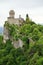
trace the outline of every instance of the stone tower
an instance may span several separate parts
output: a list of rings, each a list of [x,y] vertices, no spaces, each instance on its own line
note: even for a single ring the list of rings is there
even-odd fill
[[[9,14],[11,18],[14,18],[15,13],[14,10],[10,10]]]
[[[24,19],[20,17],[22,16],[19,16],[19,18],[15,18],[15,14],[14,10],[10,10],[9,14],[9,18],[8,16],[7,20],[9,24],[14,24],[21,25],[23,23]]]

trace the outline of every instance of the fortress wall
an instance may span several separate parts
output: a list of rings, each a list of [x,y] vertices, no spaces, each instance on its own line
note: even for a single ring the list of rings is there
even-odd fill
[[[19,25],[19,19],[12,18],[8,18],[9,25],[10,24],[15,24]]]

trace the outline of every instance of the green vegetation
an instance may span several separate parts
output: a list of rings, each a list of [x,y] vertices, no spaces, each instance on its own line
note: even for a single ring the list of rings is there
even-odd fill
[[[19,38],[24,42],[24,46],[21,48],[15,49],[13,45],[11,44],[11,40],[10,39],[6,41],[6,44],[3,43],[3,36],[0,36],[0,65],[43,65],[43,26],[42,25],[38,25],[36,24],[32,21],[30,19],[27,14],[26,17],[26,21],[21,25],[23,26],[11,25],[7,24],[9,23],[5,23],[4,27],[5,25],[6,27],[9,31],[9,35],[12,36],[10,37],[14,39],[12,40],[18,40]],[[33,42],[29,42],[28,40],[30,37],[33,41]],[[32,43],[34,42],[34,44]]]

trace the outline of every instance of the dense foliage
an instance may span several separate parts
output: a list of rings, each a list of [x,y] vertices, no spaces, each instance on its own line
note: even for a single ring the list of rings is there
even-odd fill
[[[0,65],[43,65],[43,26],[42,25],[38,25],[36,24],[32,21],[30,19],[28,16],[28,13],[26,16],[26,20],[22,25],[22,26],[13,25],[9,25],[7,22],[7,24],[5,23],[6,28],[9,30],[9,34],[14,40],[18,40],[19,38],[24,42],[24,46],[21,48],[15,49],[11,43],[10,39],[6,41],[6,44],[3,43],[3,36],[0,36]],[[34,41],[32,42],[29,43],[28,40],[30,38]],[[34,45],[33,43],[34,42]]]

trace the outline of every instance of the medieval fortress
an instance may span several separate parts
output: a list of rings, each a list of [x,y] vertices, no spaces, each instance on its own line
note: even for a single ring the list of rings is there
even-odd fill
[[[10,10],[9,15],[8,19],[7,17],[7,22],[12,25],[13,24],[20,26],[19,25],[21,26],[24,21],[24,19],[20,17],[22,16],[20,15],[19,14],[19,18],[15,18],[15,14],[14,10]],[[19,39],[18,41],[12,41],[12,45],[13,44],[15,48],[18,48],[23,46],[23,44],[22,40]],[[5,44],[7,42],[5,41],[9,39],[9,34],[7,29],[6,28],[5,26],[4,29],[4,36],[3,34],[4,40],[3,40]]]
[[[7,20],[9,24],[14,24],[21,25],[22,24],[24,19],[20,17],[22,16],[20,15],[19,14],[19,18],[15,18],[15,14],[14,10],[10,10],[9,14],[9,18],[8,16]]]

